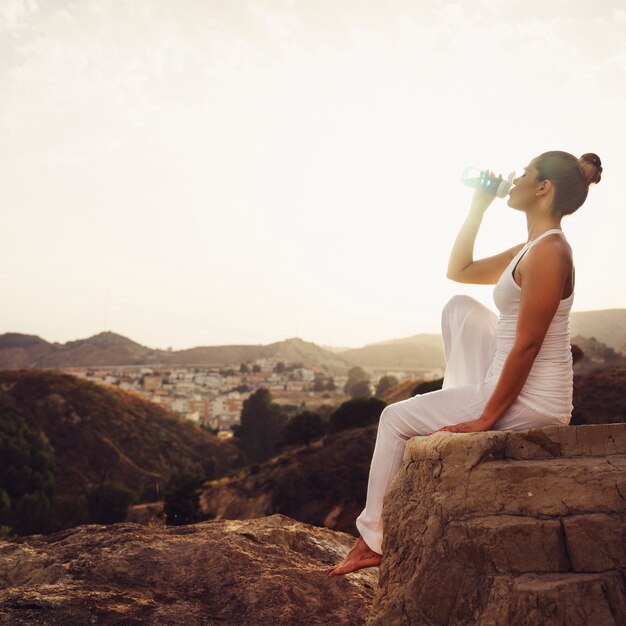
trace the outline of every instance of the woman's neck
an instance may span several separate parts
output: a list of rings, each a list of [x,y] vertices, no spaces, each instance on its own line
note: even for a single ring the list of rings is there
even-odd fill
[[[561,229],[561,219],[550,216],[543,216],[539,217],[535,216],[531,216],[527,214],[527,221],[528,241],[531,241],[535,239],[544,232],[553,229]]]

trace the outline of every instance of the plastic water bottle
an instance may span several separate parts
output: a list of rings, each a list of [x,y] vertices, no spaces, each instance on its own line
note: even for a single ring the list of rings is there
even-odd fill
[[[473,167],[466,167],[462,175],[462,182],[466,185],[473,188],[481,188],[498,197],[503,198],[509,193],[515,174],[513,171],[506,180],[494,175],[488,175],[486,171]]]

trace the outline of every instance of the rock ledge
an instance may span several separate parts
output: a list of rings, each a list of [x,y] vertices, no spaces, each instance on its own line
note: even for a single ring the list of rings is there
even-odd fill
[[[86,525],[48,535],[36,535],[9,542],[0,540],[0,625],[15,626],[38,624],[53,626],[84,626],[88,624],[130,626],[151,624],[160,625],[209,626],[215,624],[232,626],[253,625],[291,626],[297,624],[329,625],[333,624],[360,625],[364,623],[374,591],[376,571],[368,571],[340,579],[326,577],[323,570],[343,557],[355,540],[349,535],[306,525],[279,515],[259,519],[240,521],[213,521],[178,527],[152,528],[127,522],[105,526]]]
[[[416,437],[407,444],[403,465],[386,497],[384,513],[385,536],[379,590],[372,607],[371,626],[416,625],[498,625],[522,624],[526,626],[573,625],[615,626],[626,623],[626,424],[552,427],[522,431],[496,431],[463,435],[443,433],[428,437]]]

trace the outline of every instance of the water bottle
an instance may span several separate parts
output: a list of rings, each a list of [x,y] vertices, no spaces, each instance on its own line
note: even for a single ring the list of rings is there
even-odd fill
[[[462,175],[462,182],[466,185],[473,188],[481,188],[498,197],[503,198],[509,193],[515,174],[513,171],[506,180],[494,175],[488,175],[486,171],[473,167],[466,167]]]

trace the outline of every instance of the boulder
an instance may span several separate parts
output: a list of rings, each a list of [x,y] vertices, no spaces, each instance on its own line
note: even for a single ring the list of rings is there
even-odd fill
[[[440,433],[426,437],[416,437],[407,443],[403,465],[386,495],[383,517],[385,532],[379,586],[368,624],[372,626],[417,625],[440,626],[502,626],[521,623],[526,626],[577,625],[612,626],[626,623],[626,423],[463,434]]]
[[[350,535],[306,525],[280,515],[265,518],[242,521],[209,521],[186,526],[151,528],[129,522],[106,525],[85,525],[47,535],[36,535],[0,542],[0,625],[15,626],[42,624],[50,626],[83,626],[87,624],[131,626],[150,624],[195,626],[224,625],[229,626],[319,624],[363,625],[374,592],[376,572],[362,571],[351,577],[328,578],[323,570],[341,559],[355,541]]]

